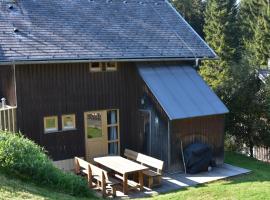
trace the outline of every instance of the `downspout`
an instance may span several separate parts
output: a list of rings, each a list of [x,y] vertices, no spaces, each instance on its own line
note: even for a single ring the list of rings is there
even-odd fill
[[[197,58],[195,60],[195,69],[198,70],[199,70],[199,69],[200,61],[199,63],[200,59],[198,58]]]

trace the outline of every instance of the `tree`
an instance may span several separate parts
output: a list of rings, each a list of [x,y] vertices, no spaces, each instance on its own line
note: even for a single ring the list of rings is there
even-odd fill
[[[263,83],[260,81],[256,72],[251,66],[246,65],[247,62],[242,62],[237,65],[233,66],[233,83],[230,98],[228,102],[228,105],[230,109],[230,114],[227,119],[227,133],[232,136],[234,136],[239,147],[243,147],[244,143],[248,147],[249,151],[251,157],[253,157],[253,147],[262,145],[269,146],[270,144],[270,129],[269,106],[267,102],[267,97],[266,93],[268,92],[264,87]]]
[[[198,0],[172,0],[172,2],[175,7],[179,12],[188,22],[201,37],[204,37],[203,29],[204,21],[205,2],[206,1]]]
[[[200,73],[208,83],[217,93],[223,100],[226,96],[227,91],[227,84],[231,78],[231,71],[230,67],[236,56],[237,40],[234,36],[236,31],[236,17],[237,13],[236,0],[208,0],[207,2],[205,14],[205,23],[204,28],[205,38],[207,42],[216,52],[220,59],[215,61],[204,61],[202,65]]]
[[[262,65],[266,65],[268,58],[270,58],[270,4],[269,0],[242,0],[240,4],[240,9],[239,20],[242,25],[241,26],[242,39],[241,41],[242,49],[243,53],[249,57],[248,62],[256,68],[258,68]]]
[[[227,123],[227,133],[235,137],[239,147],[246,145],[249,149],[250,156],[253,157],[253,147],[263,145],[270,146],[270,82],[263,84],[258,78],[257,72],[261,65],[265,65],[268,57],[269,57],[270,39],[269,30],[270,26],[269,9],[269,4],[268,0],[241,0],[238,20],[239,30],[239,46],[237,49],[240,54],[240,60],[234,65],[232,65],[232,81],[230,95],[227,102],[230,112]]]

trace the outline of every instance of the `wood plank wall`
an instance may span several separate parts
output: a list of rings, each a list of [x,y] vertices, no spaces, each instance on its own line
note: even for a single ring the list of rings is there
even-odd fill
[[[223,164],[224,156],[224,115],[214,115],[216,116],[211,116],[198,118],[194,118],[181,120],[176,120],[172,122],[171,131],[171,169],[178,169],[183,167],[181,152],[181,140],[183,145],[183,149],[189,145],[197,141],[205,143],[210,145],[213,149],[213,155],[215,160],[217,164]]]
[[[11,66],[0,66],[0,99],[3,97],[5,97],[7,101],[6,104],[10,105],[11,106],[15,106],[16,104],[15,86],[14,78],[14,74],[13,67]]]
[[[119,63],[119,67],[117,72],[90,73],[89,68],[87,63],[79,63],[75,64],[58,64],[22,65],[16,66],[17,105],[18,103],[17,115],[18,129],[46,149],[54,160],[62,160],[71,158],[75,156],[85,157],[84,128],[83,112],[107,109],[114,109],[116,108],[120,110],[120,124],[121,150],[122,152],[126,147],[142,153],[143,137],[139,137],[140,117],[139,110],[141,107],[140,100],[145,91],[145,85],[139,76],[136,68],[135,63]],[[224,116],[213,116],[211,117],[197,118],[173,121],[171,125],[171,155],[172,167],[180,167],[181,159],[181,155],[180,140],[183,140],[184,147],[199,137],[214,147],[216,159],[219,163],[223,162],[224,122]],[[43,119],[46,116],[52,116],[57,114],[58,118],[60,131],[56,133],[44,134]],[[77,129],[70,131],[61,131],[61,115],[65,114],[75,114]],[[167,125],[166,118],[160,106],[155,105],[157,102],[153,101],[162,123],[165,122],[163,132],[165,133]],[[164,137],[168,133],[161,135],[161,131],[157,131],[155,137],[159,136],[164,139],[158,142],[165,143],[164,149],[168,148]],[[159,151],[160,145],[156,145],[155,153]],[[166,155],[154,153],[158,157]],[[155,142],[152,144],[161,144]]]
[[[84,129],[84,121],[83,116],[85,111],[91,111],[116,108],[120,109],[120,123],[121,145],[121,150],[127,147],[135,150],[140,151],[138,144],[142,142],[137,138],[138,130],[138,106],[141,95],[141,83],[135,65],[131,63],[123,63],[119,64],[118,72],[108,72],[90,73],[89,68],[87,63],[79,64],[22,65],[16,67],[17,92],[18,106],[17,114],[18,118],[18,129],[49,151],[49,155],[55,160],[61,160],[70,158],[76,156],[85,156]],[[69,131],[60,131],[56,133],[44,134],[43,127],[43,117],[48,116],[57,115],[59,119],[59,127],[61,130],[61,114],[76,114],[76,118],[77,130]]]
[[[145,84],[143,88],[144,94],[145,105],[141,105],[141,109],[151,111],[151,138],[150,145],[151,151],[150,156],[152,156],[158,159],[163,160],[165,164],[164,169],[167,170],[168,168],[168,118],[165,112],[162,108],[157,100],[150,90]],[[158,118],[158,123],[156,123],[156,118]]]

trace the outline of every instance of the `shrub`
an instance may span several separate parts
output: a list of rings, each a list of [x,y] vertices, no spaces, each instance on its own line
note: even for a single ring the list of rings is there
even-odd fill
[[[0,168],[4,171],[10,175],[12,175],[24,180],[32,181],[40,185],[46,186],[57,190],[63,192],[76,196],[92,196],[92,194],[88,187],[86,180],[71,173],[64,172],[54,166],[52,162],[45,153],[44,149],[39,146],[32,141],[26,138],[22,134],[17,134],[0,131]]]
[[[242,150],[241,145],[239,143],[238,144],[236,139],[235,136],[233,136],[227,133],[226,135],[225,133],[225,136],[224,147],[226,151],[238,152]]]

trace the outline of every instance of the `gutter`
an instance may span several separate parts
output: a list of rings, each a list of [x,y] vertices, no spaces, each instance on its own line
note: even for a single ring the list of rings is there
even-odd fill
[[[69,63],[82,63],[101,62],[146,62],[165,61],[186,61],[205,60],[216,60],[220,59],[218,57],[208,58],[207,57],[203,58],[192,58],[194,57],[188,58],[166,57],[166,58],[159,57],[155,58],[156,57],[150,58],[151,57],[147,58],[117,58],[93,59],[62,59],[36,60],[19,60],[5,61],[1,61],[0,59],[0,66],[3,65],[17,65],[36,64],[50,64]]]

